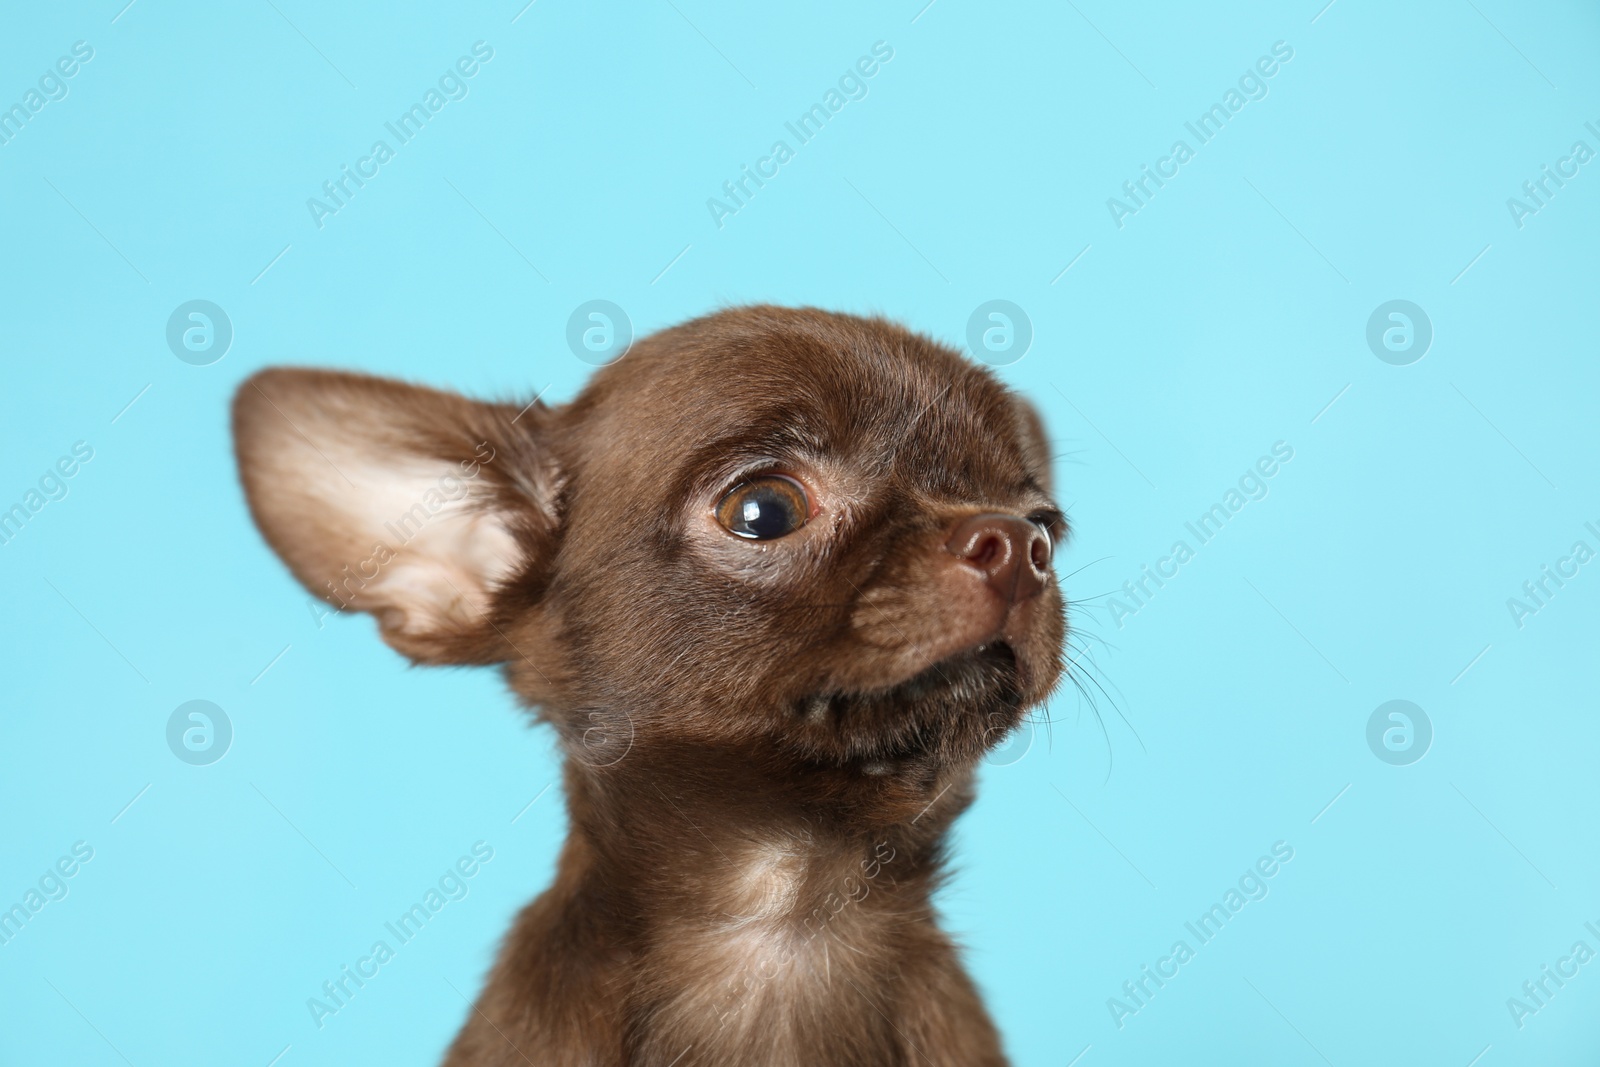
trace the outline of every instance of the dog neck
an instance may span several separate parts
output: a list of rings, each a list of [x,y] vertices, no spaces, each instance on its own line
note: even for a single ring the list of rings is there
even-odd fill
[[[574,838],[581,839],[597,877],[619,885],[649,886],[650,909],[740,915],[739,894],[756,882],[767,887],[748,902],[748,909],[773,917],[781,884],[794,889],[794,908],[835,887],[831,883],[882,861],[885,850],[899,857],[893,884],[910,889],[936,873],[940,847],[952,821],[971,801],[972,771],[965,767],[930,771],[926,766],[889,772],[857,766],[805,766],[754,752],[711,753],[699,746],[637,745],[615,763],[598,767],[570,758],[564,775]]]
[[[601,770],[569,762],[565,779],[573,825],[557,880],[612,955],[629,961],[633,990],[630,1011],[651,1020],[651,1042],[659,1041],[667,1060],[690,1044],[708,1054],[718,1048],[771,1063],[805,1062],[787,1057],[816,1039],[811,1030],[842,1024],[858,1030],[880,1025],[880,1001],[904,974],[937,957],[947,944],[937,930],[930,897],[938,881],[943,839],[951,821],[970,800],[970,770],[952,774],[932,791],[840,769],[772,780],[756,762],[713,762],[702,749],[692,762],[670,752],[634,750],[625,761]]]

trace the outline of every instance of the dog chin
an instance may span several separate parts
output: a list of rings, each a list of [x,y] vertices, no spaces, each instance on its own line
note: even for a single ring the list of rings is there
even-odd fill
[[[939,660],[907,680],[880,689],[814,693],[796,702],[794,712],[800,723],[792,736],[807,757],[845,765],[860,762],[867,774],[878,774],[908,761],[920,765],[974,762],[1018,725],[1027,706],[1017,654],[1007,641],[996,640]]]

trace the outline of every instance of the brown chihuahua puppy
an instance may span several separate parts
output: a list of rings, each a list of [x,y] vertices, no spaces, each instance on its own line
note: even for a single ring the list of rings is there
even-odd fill
[[[266,538],[306,587],[341,608],[372,612],[387,643],[419,664],[504,664],[510,687],[561,737],[570,828],[554,884],[521,914],[445,1063],[451,1067],[777,1067],[1005,1064],[997,1034],[931,907],[950,823],[970,803],[976,763],[1050,693],[1063,670],[1064,604],[1049,562],[1066,524],[1049,497],[1048,449],[1035,411],[958,353],[886,322],[807,310],[754,307],[717,313],[644,339],[563,407],[486,403],[382,379],[316,370],[266,369],[241,386],[233,410],[238,461],[251,510]]]

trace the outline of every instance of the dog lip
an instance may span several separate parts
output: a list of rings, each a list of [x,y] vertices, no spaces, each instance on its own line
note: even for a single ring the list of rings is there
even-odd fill
[[[978,644],[941,658],[904,680],[883,687],[855,689],[822,689],[811,691],[794,702],[794,711],[809,722],[821,724],[853,698],[898,699],[914,702],[920,697],[936,695],[937,689],[959,685],[959,680],[949,677],[952,672],[958,673],[970,667],[979,670],[995,668],[1012,673],[1019,692],[1023,690],[1029,673],[1011,642],[1002,635],[995,635]],[[994,678],[986,677],[982,684],[992,684]]]

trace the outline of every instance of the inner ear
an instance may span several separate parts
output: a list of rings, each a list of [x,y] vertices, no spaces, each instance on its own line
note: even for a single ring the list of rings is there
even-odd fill
[[[553,546],[558,475],[538,440],[548,409],[471,401],[461,396],[379,378],[324,371],[275,368],[254,375],[240,387],[233,405],[233,431],[241,478],[253,516],[266,539],[307,589],[341,609],[373,613],[386,643],[420,663],[492,663],[513,655],[495,613],[496,594],[512,579],[545,561]]]

